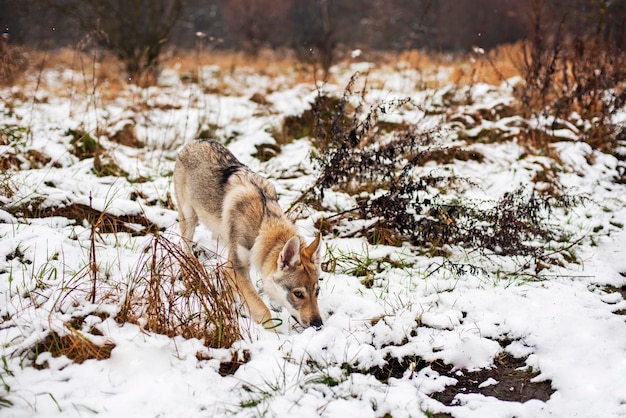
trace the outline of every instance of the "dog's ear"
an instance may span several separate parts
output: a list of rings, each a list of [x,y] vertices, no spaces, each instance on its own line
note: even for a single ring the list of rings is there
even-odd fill
[[[321,238],[322,234],[318,233],[316,237],[312,243],[302,251],[311,261],[314,265],[319,266],[321,263],[321,249],[322,247],[321,242]]]
[[[284,246],[280,254],[278,261],[278,266],[279,270],[286,270],[295,268],[300,262],[300,241],[299,237],[295,236],[290,239],[287,242]]]

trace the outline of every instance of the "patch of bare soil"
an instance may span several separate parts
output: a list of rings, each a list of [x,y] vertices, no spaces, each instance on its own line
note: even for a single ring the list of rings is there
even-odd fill
[[[555,391],[552,387],[550,381],[536,382],[532,379],[539,375],[538,371],[527,365],[525,358],[516,358],[505,352],[495,359],[493,367],[476,371],[458,370],[453,370],[453,366],[438,361],[430,363],[416,356],[404,358],[386,357],[386,364],[382,367],[374,367],[368,370],[358,370],[352,366],[343,366],[350,372],[358,372],[372,375],[382,382],[386,382],[391,378],[401,378],[408,373],[413,374],[429,366],[435,371],[444,376],[448,376],[457,380],[457,384],[448,386],[444,391],[431,394],[431,397],[448,406],[454,405],[458,402],[455,398],[459,394],[481,394],[485,396],[491,396],[503,401],[518,402],[522,403],[532,399],[547,401]],[[436,416],[441,417],[449,416],[444,414]]]
[[[428,366],[430,364],[418,356],[411,356],[403,358],[398,358],[388,355],[385,359],[386,362],[384,366],[380,367],[373,367],[364,372],[367,374],[373,375],[376,379],[382,382],[387,382],[391,378],[402,378],[410,369],[410,374],[415,373]],[[353,371],[349,367],[348,370]]]
[[[621,295],[622,299],[626,300],[626,285],[619,287],[612,286],[608,285],[603,289],[608,293],[618,293]],[[626,309],[619,309],[614,311],[615,314],[620,315],[626,315]],[[626,272],[623,272],[619,274],[623,276],[624,277],[626,277]]]
[[[251,357],[249,350],[237,350],[231,352],[231,358],[228,360],[224,360],[220,361],[219,372],[220,376],[226,376],[233,375],[237,371],[240,366],[250,361]],[[212,360],[213,356],[208,352],[204,351],[200,351],[196,353],[196,358],[201,361],[204,360]]]
[[[496,358],[494,367],[476,371],[453,371],[452,366],[436,362],[431,364],[431,368],[441,374],[456,379],[457,383],[448,387],[443,391],[432,394],[431,397],[448,406],[455,405],[455,397],[459,394],[480,394],[495,397],[500,400],[522,403],[532,399],[547,401],[555,391],[552,387],[550,381],[533,382],[532,379],[540,373],[524,363],[525,359],[515,358],[506,352]]]

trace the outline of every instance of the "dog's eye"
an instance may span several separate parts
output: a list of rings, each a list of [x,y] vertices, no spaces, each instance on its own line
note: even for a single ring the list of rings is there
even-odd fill
[[[293,292],[293,294],[296,298],[300,299],[304,299],[304,295],[301,291],[297,290]]]
[[[319,296],[320,289],[318,289],[320,288],[316,289],[315,293],[316,297]]]

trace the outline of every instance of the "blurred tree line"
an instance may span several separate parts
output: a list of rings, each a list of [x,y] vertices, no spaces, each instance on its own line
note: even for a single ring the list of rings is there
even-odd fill
[[[556,22],[558,31],[572,37],[581,37],[593,32],[593,36],[608,40],[622,50],[626,48],[626,0],[0,0],[0,23],[14,44],[40,48],[87,45],[86,39],[111,48],[122,60],[139,61],[144,64],[126,65],[130,73],[144,70],[139,67],[153,65],[164,45],[182,48],[194,48],[200,39],[214,48],[242,50],[254,55],[264,48],[290,48],[301,58],[314,60],[326,69],[343,52],[355,49],[396,51],[409,49],[464,52],[476,45],[485,49],[526,38],[536,27],[538,14],[545,21]]]

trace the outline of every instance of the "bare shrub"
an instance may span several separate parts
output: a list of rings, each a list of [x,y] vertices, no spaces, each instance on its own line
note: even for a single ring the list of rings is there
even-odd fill
[[[452,200],[439,192],[469,181],[451,176],[418,175],[415,169],[430,160],[444,165],[455,159],[482,162],[483,154],[457,145],[444,146],[436,145],[437,131],[419,132],[413,126],[400,124],[392,132],[384,123],[380,128],[378,119],[383,112],[391,112],[397,106],[411,105],[409,100],[376,105],[365,111],[365,105],[348,106],[353,94],[351,81],[332,114],[319,109],[320,101],[313,103],[312,110],[318,119],[316,144],[319,152],[313,157],[320,170],[315,184],[300,198],[321,207],[326,190],[339,190],[355,196],[357,206],[319,220],[316,225],[321,229],[343,236],[364,236],[372,243],[399,245],[406,240],[433,254],[445,254],[450,246],[458,246],[483,253],[493,253],[508,256],[530,257],[536,262],[552,263],[555,254],[548,243],[566,242],[565,234],[551,225],[550,218],[553,206],[572,206],[577,200],[566,196],[557,197],[545,196],[520,188],[505,194],[500,200],[490,202],[459,198]],[[362,220],[358,229],[354,229],[354,219]]]
[[[307,22],[305,25],[297,25],[299,29],[294,36],[299,39],[298,45],[295,45],[296,55],[301,62],[307,64],[311,64],[321,69],[323,80],[327,81],[330,75],[330,67],[336,62],[337,48],[337,25],[333,3],[326,0],[313,1],[294,3],[294,15],[297,23]]]
[[[581,139],[595,148],[603,151],[614,152],[625,133],[612,120],[613,113],[626,104],[626,93],[623,89],[623,81],[626,77],[626,51],[605,35],[606,17],[600,2],[593,3],[586,22],[574,22],[584,27],[572,28],[565,11],[557,9],[553,4],[545,0],[533,0],[528,11],[529,33],[522,51],[522,58],[518,65],[525,83],[517,89],[517,96],[522,104],[522,111],[527,116],[550,115],[557,124],[558,119],[570,121],[581,129]]]
[[[197,338],[203,340],[207,347],[229,347],[242,336],[238,320],[237,304],[234,293],[225,275],[223,264],[207,270],[196,257],[184,253],[178,244],[172,242],[161,235],[156,235],[148,252],[139,266],[137,275],[132,278],[122,309],[116,319],[121,322],[137,322],[148,330],[170,336],[180,335],[186,338]]]
[[[130,81],[136,84],[145,85],[154,84],[160,71],[160,62],[161,52],[173,27],[178,20],[182,7],[182,0],[106,0],[68,1],[50,0],[52,6],[74,19],[84,33],[96,38],[109,48],[125,65],[127,74]]]

